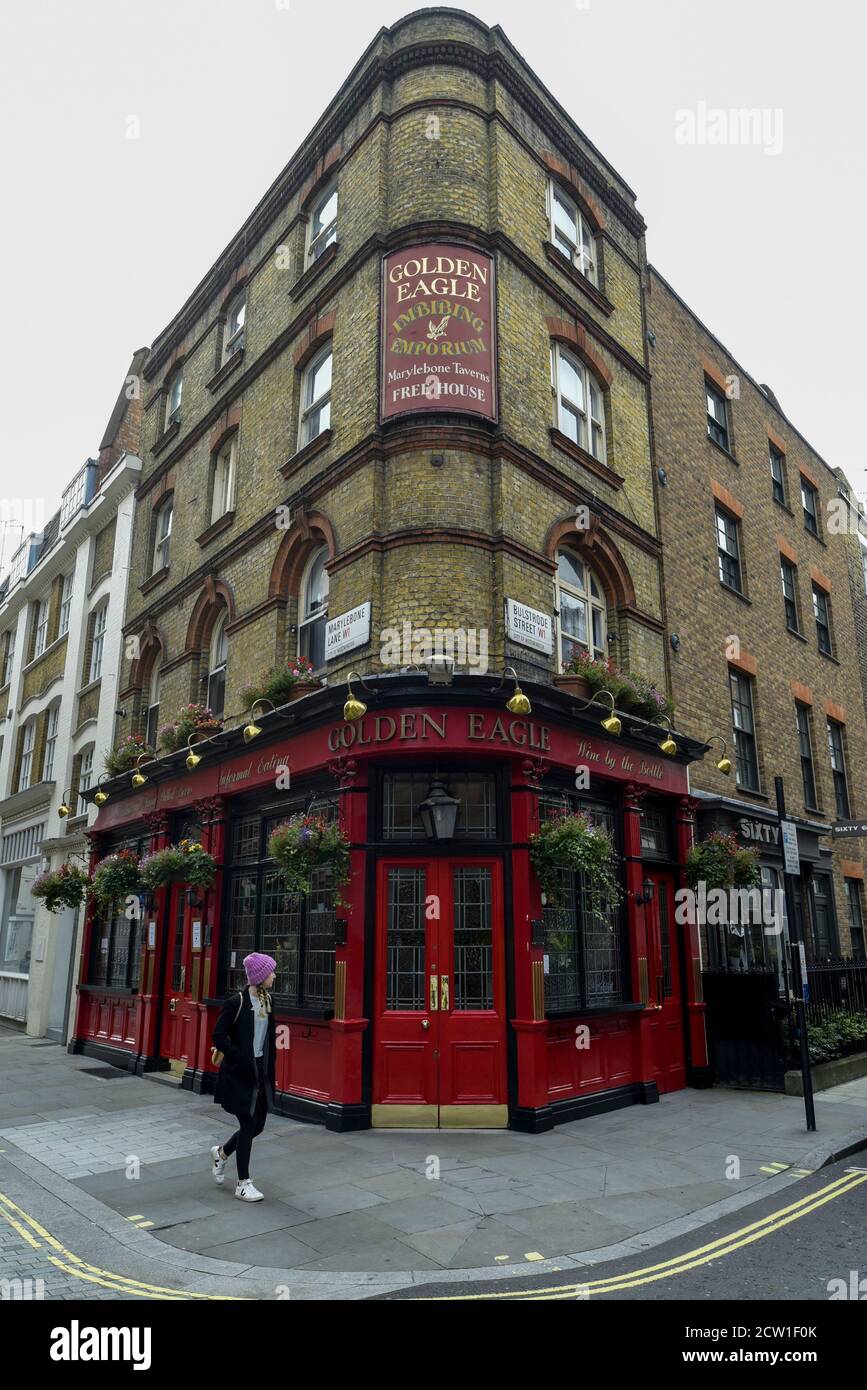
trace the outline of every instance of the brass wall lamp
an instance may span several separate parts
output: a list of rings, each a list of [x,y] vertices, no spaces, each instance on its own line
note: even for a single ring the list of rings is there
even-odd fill
[[[203,741],[193,733],[188,737],[187,744],[188,753],[185,761],[188,771],[194,771],[201,761],[201,755],[196,754],[193,750],[193,743]]]
[[[715,741],[719,741],[722,745],[722,753],[716,764],[717,770],[726,775],[730,774],[732,766],[731,760],[727,754],[727,743],[723,736],[716,734],[712,734],[706,741],[708,746]]]
[[[351,683],[353,679],[359,681],[363,688],[370,692],[372,688],[367,685],[362,676],[355,671],[351,671],[347,678],[347,698],[343,710],[343,717],[348,722],[355,722],[363,717],[367,710],[368,706],[354,695]]]
[[[609,715],[601,721],[601,728],[614,737],[621,735],[622,723],[615,711],[614,696],[609,690],[598,690],[590,700],[577,707],[581,711],[594,707],[609,708]],[[611,703],[606,706],[601,704],[604,698]]]
[[[671,720],[668,716],[664,716],[665,721],[668,731],[665,738],[659,742],[658,746],[661,751],[668,756],[674,756],[678,750],[676,742],[671,734],[673,733]]]
[[[256,722],[258,708],[266,705],[270,707],[269,712],[273,712],[276,707],[273,702],[265,698],[261,698],[253,702],[250,708],[250,722],[246,724],[243,730],[243,738],[247,744],[262,733],[262,729]]]
[[[73,798],[71,787],[64,791],[61,804],[58,809],[57,815],[61,818],[67,818],[71,813],[71,806],[70,804]]]
[[[494,688],[493,694],[499,692],[503,687],[510,676],[515,682],[513,693],[506,702],[506,707],[510,713],[517,715],[529,715],[533,710],[529,699],[521,689],[515,669],[511,666],[505,668],[502,678],[498,686]]]
[[[156,761],[144,752],[136,759],[135,766],[135,770],[131,779],[131,783],[132,787],[137,789],[145,785],[148,780],[148,776],[141,770],[143,762],[152,762]]]
[[[98,780],[98,788],[94,796],[94,801],[97,806],[102,806],[109,798],[109,793],[102,789],[102,783],[104,779],[110,779],[110,773],[102,773]]]

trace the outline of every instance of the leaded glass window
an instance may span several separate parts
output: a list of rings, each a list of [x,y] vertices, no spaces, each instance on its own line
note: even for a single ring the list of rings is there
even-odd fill
[[[495,777],[480,773],[449,773],[445,779],[447,790],[459,803],[454,835],[455,839],[497,839],[496,788]],[[427,799],[432,779],[432,774],[395,774],[385,774],[383,781],[382,829],[383,839],[423,840],[427,837],[418,807]]]

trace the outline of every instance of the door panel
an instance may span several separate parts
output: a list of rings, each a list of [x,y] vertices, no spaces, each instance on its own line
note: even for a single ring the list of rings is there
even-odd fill
[[[188,906],[185,887],[175,884],[170,891],[167,916],[169,934],[164,969],[164,986],[162,1000],[162,1020],[160,1038],[160,1055],[168,1060],[173,1071],[183,1072],[187,1061],[186,1026],[190,986],[190,910]]]
[[[430,992],[430,965],[433,929],[425,911],[428,894],[428,865],[421,861],[394,863],[382,862],[378,867],[376,977],[375,1001],[376,1041],[373,1100],[375,1105],[436,1106],[436,996]]]
[[[655,1077],[660,1094],[680,1089],[686,1085],[684,1026],[679,957],[674,916],[674,882],[671,874],[655,871],[649,874],[655,886],[651,913],[652,927],[648,944],[651,996],[657,1007],[653,1024]]]

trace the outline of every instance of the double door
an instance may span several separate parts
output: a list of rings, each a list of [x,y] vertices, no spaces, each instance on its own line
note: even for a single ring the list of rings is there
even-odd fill
[[[670,873],[653,870],[649,876],[654,886],[652,901],[644,909],[648,914],[648,955],[650,1003],[654,1006],[654,1016],[651,1024],[655,1078],[660,1094],[682,1089],[686,1084],[684,1025],[680,963],[676,924],[674,918],[674,879]]]
[[[502,862],[492,858],[383,859],[377,867],[377,915],[374,1004],[373,1125],[398,1127],[506,1127],[507,1119]]]
[[[183,885],[174,885],[167,894],[165,949],[159,1053],[174,1073],[182,1075],[194,1057],[197,1014],[194,1004],[197,992],[199,970],[196,966],[201,954],[202,938],[202,908],[190,906],[188,889]]]

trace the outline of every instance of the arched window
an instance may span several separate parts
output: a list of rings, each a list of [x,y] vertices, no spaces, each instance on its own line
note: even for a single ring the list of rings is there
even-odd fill
[[[332,351],[330,343],[324,351],[315,356],[302,375],[301,414],[299,436],[299,449],[330,428],[332,372]]]
[[[557,553],[557,570],[555,578],[555,606],[558,616],[558,631],[560,662],[565,664],[580,650],[586,651],[592,657],[603,661],[607,659],[607,638],[606,605],[602,586],[594,573],[575,552],[561,548]]]
[[[183,370],[179,368],[172,377],[167,387],[166,400],[166,412],[164,424],[164,428],[168,429],[172,424],[180,423],[181,415],[181,406],[183,386]]]
[[[325,638],[328,608],[329,577],[325,568],[328,557],[328,547],[322,547],[311,558],[304,575],[299,596],[298,653],[308,658],[317,671],[325,666]]]
[[[549,187],[549,201],[552,241],[593,284],[598,286],[598,255],[595,235],[586,216],[577,205],[556,183],[552,182]]]
[[[552,382],[556,405],[556,417],[558,428],[572,441],[604,463],[606,456],[603,393],[597,380],[584,364],[559,344],[554,344],[552,351]]]
[[[223,340],[222,364],[226,363],[240,350],[244,348],[245,338],[246,292],[242,290],[231,302],[228,308]]]
[[[309,224],[309,239],[307,263],[311,266],[336,239],[336,230],[338,197],[336,185],[332,185],[320,195],[312,209]]]
[[[161,659],[157,655],[151,672],[147,697],[145,728],[145,743],[155,749],[159,725]]]
[[[227,614],[223,613],[216,623],[211,636],[209,652],[207,694],[207,704],[214,716],[219,719],[224,714],[227,657],[228,647],[226,632]]]
[[[238,433],[234,433],[222,446],[216,456],[214,466],[211,518],[212,523],[218,520],[233,508],[234,502],[237,445]]]
[[[173,499],[171,497],[161,505],[156,514],[156,519],[152,572],[156,573],[169,565],[170,555],[170,545],[173,516]]]

